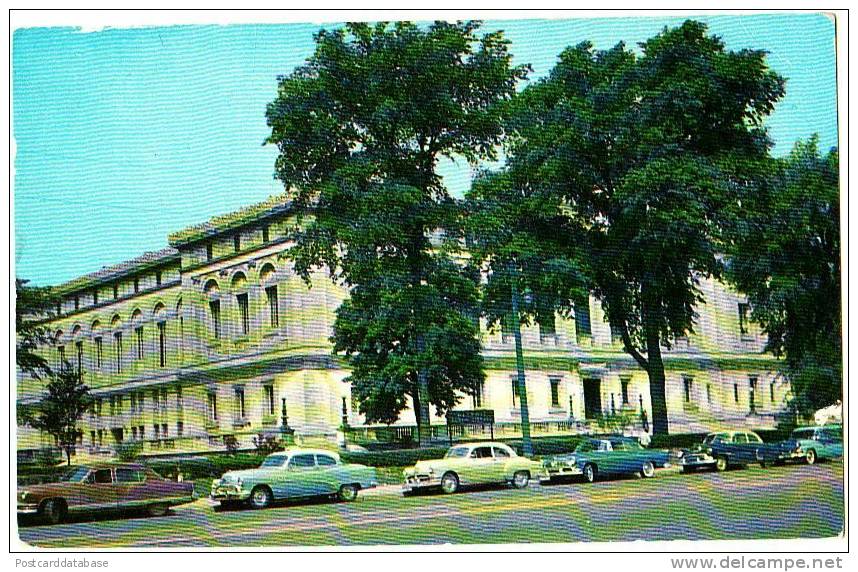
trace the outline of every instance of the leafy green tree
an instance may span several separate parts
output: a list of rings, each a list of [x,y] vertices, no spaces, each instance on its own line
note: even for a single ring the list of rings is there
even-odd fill
[[[327,267],[333,279],[350,287],[351,299],[338,310],[334,330],[335,351],[345,353],[352,367],[351,382],[367,420],[392,422],[405,407],[409,396],[415,412],[421,445],[427,443],[430,403],[440,414],[454,404],[456,391],[473,392],[483,378],[475,314],[475,278],[456,262],[461,236],[461,214],[436,170],[440,158],[493,159],[504,132],[498,103],[513,97],[517,81],[526,77],[526,68],[512,66],[505,39],[500,31],[478,36],[478,22],[436,22],[428,26],[402,23],[354,24],[316,34],[316,51],[306,64],[280,80],[277,99],[268,105],[269,143],[279,146],[275,174],[291,192],[296,210],[301,214],[292,253],[297,271],[308,280],[313,268]]]
[[[560,197],[534,185],[528,179],[529,171],[514,172],[505,170],[498,172],[485,172],[477,177],[466,197],[468,244],[473,264],[487,276],[483,297],[483,311],[490,326],[500,325],[514,334],[517,369],[516,391],[519,398],[524,454],[529,457],[533,452],[529,428],[529,416],[520,325],[536,322],[540,325],[540,331],[554,333],[555,312],[568,316],[573,312],[574,300],[587,295],[581,252],[582,230],[568,214],[569,210]]]
[[[621,44],[601,52],[586,42],[565,50],[548,78],[527,89],[515,106],[513,124],[516,134],[509,154],[511,168],[532,169],[532,180],[563,197],[587,223],[589,256],[595,295],[600,299],[613,331],[620,335],[625,350],[647,371],[650,385],[654,434],[666,434],[668,427],[662,348],[693,331],[697,305],[702,301],[698,283],[703,277],[720,276],[723,230],[738,214],[738,190],[754,183],[758,164],[767,160],[770,144],[762,122],[783,93],[783,79],[767,68],[764,51],[752,50],[730,51],[699,22],[687,21],[679,27],[668,29],[640,45],[638,53]]]
[[[833,148],[825,157],[819,154],[817,136],[808,141],[796,143],[790,155],[774,164],[768,184],[755,187],[753,193],[746,193],[743,207],[747,214],[736,227],[726,275],[737,288],[748,295],[754,319],[767,335],[767,350],[785,359],[784,370],[792,385],[793,407],[800,414],[807,415],[842,398],[842,329],[838,152]]]
[[[16,278],[16,364],[21,371],[38,379],[45,375],[51,375],[51,369],[46,359],[37,353],[39,347],[50,342],[49,333],[43,324],[46,316],[50,316],[54,312],[56,301],[49,288],[29,286],[27,280]]]
[[[35,429],[42,431],[53,437],[58,447],[64,450],[69,466],[71,453],[82,433],[78,426],[79,421],[92,405],[89,389],[83,382],[80,372],[66,362],[63,367],[51,373],[42,399],[24,419],[26,423]]]

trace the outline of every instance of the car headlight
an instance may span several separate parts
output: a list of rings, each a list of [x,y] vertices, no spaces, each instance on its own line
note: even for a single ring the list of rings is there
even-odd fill
[[[243,484],[243,479],[240,477],[239,476],[236,480],[236,484],[238,488],[241,488]]]
[[[430,467],[428,469],[428,473],[429,475],[433,475],[435,471],[434,472],[434,468]]]
[[[21,491],[19,494],[19,496],[22,501],[26,499],[29,494],[29,492],[27,491]]]
[[[680,450],[677,455],[677,457],[681,459],[684,455],[684,451]]]

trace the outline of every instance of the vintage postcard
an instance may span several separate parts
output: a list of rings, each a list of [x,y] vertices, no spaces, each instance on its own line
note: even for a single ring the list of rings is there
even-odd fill
[[[500,19],[423,13],[410,20],[352,13],[348,19],[260,16],[258,23],[176,22],[106,25],[23,22],[10,29],[14,325],[12,486],[17,508],[10,542],[16,550],[290,549],[311,547],[521,549],[605,550],[628,541],[699,541],[718,551],[717,541],[808,539],[846,540],[845,463],[840,154],[844,125],[838,123],[838,46],[845,15],[808,12],[749,13],[509,14]]]

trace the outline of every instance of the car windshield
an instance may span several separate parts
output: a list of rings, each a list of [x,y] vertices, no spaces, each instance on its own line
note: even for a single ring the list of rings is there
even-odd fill
[[[446,453],[446,458],[458,458],[467,457],[469,452],[469,448],[465,447],[453,447]]]
[[[575,448],[574,452],[579,453],[590,452],[598,450],[598,442],[591,441],[587,440],[588,441],[583,441]]]
[[[720,440],[724,436],[721,434],[710,434],[705,437],[703,443],[708,445]]]
[[[821,433],[823,438],[839,441],[843,441],[843,433],[842,428],[829,428],[823,429]]]
[[[612,447],[616,450],[639,450],[644,448],[639,442],[632,440],[624,440],[622,441],[614,442]]]
[[[279,467],[283,466],[286,461],[287,457],[282,455],[277,455],[273,456],[270,456],[265,459],[260,467]]]
[[[90,470],[88,467],[77,467],[64,474],[60,479],[61,482],[78,482],[82,481],[84,477],[86,477]]]
[[[812,439],[814,435],[814,429],[801,429],[799,430],[794,430],[791,436],[795,439]]]

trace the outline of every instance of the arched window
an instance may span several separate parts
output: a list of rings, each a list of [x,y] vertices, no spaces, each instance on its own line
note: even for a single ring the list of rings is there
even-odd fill
[[[154,314],[157,330],[158,351],[159,359],[159,367],[166,367],[167,360],[166,337],[166,322],[167,318],[165,305],[159,301],[154,308]]]
[[[93,340],[93,349],[92,362],[99,371],[103,366],[103,337],[101,323],[99,320],[95,320],[91,325],[91,332]]]
[[[122,373],[123,363],[123,341],[122,322],[119,315],[115,315],[111,321],[111,328],[113,331],[113,336],[114,370],[117,374]]]
[[[272,263],[267,263],[262,266],[259,274],[261,283],[265,292],[266,302],[267,320],[269,327],[274,328],[279,327],[279,305],[278,288],[275,282],[276,278],[276,270]]]
[[[84,342],[82,336],[83,331],[81,325],[75,325],[72,331],[72,337],[74,341],[75,349],[75,364],[76,370],[79,376],[83,374],[83,362]]]
[[[216,280],[211,279],[204,285],[204,291],[209,299],[208,301],[211,330],[213,338],[217,340],[221,338],[221,311],[219,295],[220,288]]]
[[[131,323],[133,330],[134,342],[134,351],[133,355],[136,360],[143,360],[145,356],[144,335],[143,312],[138,308],[133,311],[131,318]]]
[[[238,330],[240,335],[245,336],[249,334],[250,325],[249,322],[249,295],[247,291],[247,279],[243,272],[236,272],[232,279],[231,286],[235,295],[238,312],[238,320],[239,318]]]

